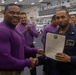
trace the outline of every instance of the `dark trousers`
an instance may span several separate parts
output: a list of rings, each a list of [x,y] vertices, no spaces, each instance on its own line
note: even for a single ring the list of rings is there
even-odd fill
[[[48,58],[41,56],[39,57],[38,58],[38,65],[46,65],[44,66],[44,70],[43,74],[46,75],[58,75],[58,72],[56,68],[56,64],[55,60],[51,59],[51,60]]]
[[[44,75],[76,75],[76,65],[73,63],[67,63],[59,62],[55,60],[48,58],[46,59],[45,57],[41,56],[42,57],[38,57],[38,65],[45,65],[46,66],[44,72],[45,70]]]
[[[72,64],[74,63],[68,63],[60,62],[53,60],[49,60],[48,58],[47,63],[47,68],[46,66],[47,70],[45,71],[45,75],[76,75],[76,65]]]
[[[30,74],[32,75],[36,75],[36,67],[34,68],[31,70],[30,69]],[[34,48],[35,47],[32,43],[30,46],[30,48]],[[33,54],[31,57],[35,58],[36,56],[36,54]],[[28,59],[30,56],[27,56]]]
[[[36,75],[36,67],[31,70],[30,71],[31,75]],[[36,56],[36,54],[35,54],[31,57],[35,58]]]
[[[68,63],[58,62],[57,65],[57,69],[59,70],[58,75],[76,75],[76,65],[73,63]]]

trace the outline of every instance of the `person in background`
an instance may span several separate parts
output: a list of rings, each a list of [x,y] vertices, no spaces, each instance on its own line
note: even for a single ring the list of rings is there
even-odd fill
[[[45,51],[45,47],[46,35],[48,32],[56,32],[59,27],[56,22],[56,15],[53,15],[52,18],[50,25],[46,25],[44,29],[43,30],[41,41],[42,41],[44,49]],[[45,72],[42,73],[46,73],[47,64],[46,63],[43,67],[43,71]]]
[[[16,26],[20,20],[20,11],[21,11],[19,6],[15,4],[9,4],[5,7],[4,12],[4,19],[0,24],[0,75],[22,75],[22,72],[21,72],[25,67],[29,67],[33,68],[36,64],[37,63],[37,59],[36,58],[32,58],[32,57],[28,59],[26,59],[28,58],[24,59],[24,53],[26,54],[25,56],[32,54],[38,53],[40,54],[44,54],[44,51],[41,49],[34,48],[30,48],[27,46],[26,46],[24,37],[20,30],[16,29]]]
[[[20,15],[20,24],[15,27],[20,30],[24,36],[25,40],[25,44],[31,48],[34,48],[35,47],[33,43],[34,39],[35,36],[37,38],[38,37],[38,33],[36,29],[36,25],[28,23],[27,20],[27,16],[25,12],[22,12]],[[30,70],[31,75],[36,75],[36,68],[32,68],[34,69]],[[30,56],[35,57],[36,57],[36,54],[34,54]],[[29,58],[29,54],[27,57]]]
[[[53,15],[52,18],[50,25],[46,25],[44,29],[43,28],[43,32],[41,40],[45,48],[45,44],[46,36],[47,32],[56,32],[59,27],[56,22],[56,15]]]
[[[71,14],[70,17],[70,23],[72,26],[76,26],[76,14]]]

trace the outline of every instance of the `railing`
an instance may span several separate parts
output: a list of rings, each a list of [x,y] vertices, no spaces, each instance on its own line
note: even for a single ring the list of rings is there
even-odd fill
[[[61,7],[58,7],[54,8],[45,10],[39,11],[39,16],[49,15],[54,14],[55,14],[56,10]],[[70,6],[69,8],[66,8],[70,11],[68,12],[76,11],[76,5],[74,5]]]

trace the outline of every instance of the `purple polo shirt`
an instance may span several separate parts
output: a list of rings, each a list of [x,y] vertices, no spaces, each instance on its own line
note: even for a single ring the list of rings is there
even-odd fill
[[[29,46],[32,44],[33,44],[34,38],[35,36],[37,38],[38,37],[38,33],[36,29],[36,26],[32,24],[26,23],[28,24],[22,25],[24,24],[20,24],[15,27],[20,30],[24,35],[26,45]],[[27,25],[31,25],[31,29],[29,30],[26,29],[26,27]]]
[[[44,29],[43,28],[43,32],[41,40],[43,44],[44,45],[45,45],[46,35],[47,32],[56,32],[59,27],[58,24],[55,28],[51,23],[50,25],[46,25]]]
[[[37,49],[36,48],[32,48],[32,49],[26,46],[24,41],[25,41],[23,38],[23,36],[21,32],[20,34],[21,30],[20,32],[19,30],[15,28],[11,28],[7,25],[6,25],[4,21],[0,23],[0,70],[6,70],[4,71],[9,70],[7,71],[11,70],[15,71],[13,70],[23,70],[25,66],[26,67],[27,67],[31,66],[31,62],[32,63],[30,59],[24,59],[24,51],[25,53],[25,57],[28,53],[29,55],[32,54],[37,53]]]

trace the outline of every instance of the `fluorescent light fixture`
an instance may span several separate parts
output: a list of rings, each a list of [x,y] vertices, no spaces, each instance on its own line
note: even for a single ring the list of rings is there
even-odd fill
[[[5,1],[3,0],[0,1],[3,3],[5,3]]]
[[[2,3],[5,3],[5,1],[2,1]]]
[[[17,2],[14,2],[14,4],[17,4]]]
[[[23,1],[24,0],[19,0],[19,2]]]
[[[39,2],[42,2],[44,0],[39,0]]]
[[[34,3],[34,2],[30,4],[32,5],[36,4]]]

